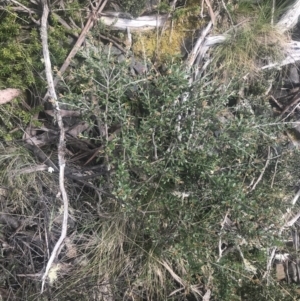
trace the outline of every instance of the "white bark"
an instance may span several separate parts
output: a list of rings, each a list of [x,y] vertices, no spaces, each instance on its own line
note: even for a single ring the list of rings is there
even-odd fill
[[[290,42],[286,44],[284,52],[285,53],[285,57],[282,61],[273,63],[265,66],[261,68],[262,70],[267,69],[273,68],[280,67],[290,64],[294,64],[299,61],[300,61],[300,42],[291,40]]]
[[[120,13],[112,12],[106,12],[101,14],[100,21],[111,28],[121,30],[125,30],[128,28],[131,30],[150,30],[164,25],[168,19],[168,15],[153,15],[140,17],[133,19],[124,18]],[[203,32],[196,43],[196,45],[188,59],[187,64],[189,66],[196,61],[199,64],[208,48],[217,44],[223,43],[229,37],[226,35],[222,35],[207,37],[205,38],[208,32]],[[297,0],[282,17],[275,27],[279,32],[283,33],[292,29],[297,24],[300,13],[300,0]],[[279,67],[300,61],[300,42],[292,41],[287,43],[285,51],[286,57],[280,62],[275,62],[262,68],[265,69]],[[195,58],[200,55],[202,56],[199,61]],[[211,26],[207,25],[208,31],[211,29]],[[201,52],[201,48],[207,49]]]
[[[282,32],[284,32],[290,30],[297,24],[299,15],[300,15],[300,0],[297,0],[291,7],[282,17],[280,21],[276,24],[276,27]]]
[[[158,15],[144,16],[133,19],[118,17],[118,15],[120,14],[111,12],[112,13],[106,14],[108,15],[103,14],[100,18],[100,20],[104,25],[109,26],[113,29],[122,30],[127,30],[128,27],[131,30],[148,30],[163,26],[169,17],[166,15]]]
[[[61,234],[53,249],[50,257],[48,261],[42,278],[41,293],[43,292],[45,283],[48,276],[51,268],[54,261],[57,257],[61,249],[64,239],[66,238],[68,222],[68,206],[69,202],[67,193],[65,187],[64,183],[65,163],[64,155],[65,149],[65,134],[64,127],[60,110],[57,100],[57,96],[55,91],[53,78],[51,65],[50,54],[48,46],[48,38],[47,25],[48,21],[49,9],[47,0],[43,0],[41,3],[43,8],[43,14],[42,12],[40,31],[42,43],[43,53],[44,62],[49,94],[51,97],[51,101],[55,107],[56,113],[56,117],[60,132],[58,146],[59,175],[59,186],[64,208],[62,225]]]

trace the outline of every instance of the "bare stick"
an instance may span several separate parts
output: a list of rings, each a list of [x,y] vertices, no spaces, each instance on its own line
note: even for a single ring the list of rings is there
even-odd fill
[[[300,212],[298,212],[294,217],[285,224],[284,228],[286,227],[290,227],[294,225],[300,217]]]
[[[158,160],[157,151],[157,146],[155,142],[155,129],[153,129],[152,135],[152,139],[154,150],[154,159],[157,160]]]
[[[222,248],[222,242],[221,233],[218,235],[220,235],[218,248],[219,250],[219,259],[218,257],[217,261],[218,263],[221,259],[223,255],[224,250]],[[228,216],[230,212],[230,210],[228,210],[226,214],[222,223],[221,224],[221,231],[222,231],[226,224],[227,219],[228,221]]]
[[[209,14],[213,25],[215,25],[215,21],[216,17],[214,13],[211,5],[209,0],[205,0],[206,4],[207,5]]]
[[[300,196],[300,188],[297,193],[294,197],[291,203],[292,203],[293,207],[295,205],[297,201]]]
[[[271,188],[273,188],[273,186],[277,170],[277,166],[278,166],[279,159],[277,159],[276,162],[274,172],[274,174],[272,178],[271,184]],[[273,147],[274,152],[275,152],[278,157],[281,157],[277,155],[279,154],[278,153],[275,147]]]
[[[234,26],[234,23],[231,15],[227,8],[227,7],[223,0],[222,0],[222,4],[230,20],[232,26]]]
[[[254,184],[250,191],[252,191],[256,188],[257,184],[261,181],[264,173],[269,163],[270,159],[270,147],[268,147],[268,155],[266,163],[259,177],[255,183]]]
[[[269,257],[269,259],[267,263],[267,267],[265,272],[263,276],[263,279],[267,278],[268,281],[268,276],[269,276],[272,265],[275,255],[275,253],[277,249],[277,247],[273,247]]]
[[[213,23],[211,20],[206,27],[202,32],[195,45],[188,57],[186,62],[187,66],[187,69],[190,70],[190,69],[193,65],[199,53],[201,45],[202,45],[205,40],[205,37],[208,35],[212,28],[213,24]]]
[[[203,20],[204,17],[203,12],[204,4],[204,0],[202,0],[201,7],[200,16]]]
[[[280,116],[281,117],[292,107],[297,104],[298,104],[298,103],[300,100],[300,93],[298,92],[293,98],[290,104],[287,105],[281,113]]]
[[[59,239],[55,245],[47,264],[45,271],[42,277],[42,284],[41,293],[43,292],[45,283],[49,272],[53,262],[57,257],[60,249],[65,238],[67,233],[68,209],[68,197],[65,189],[64,182],[65,160],[64,161],[65,139],[65,135],[62,118],[57,100],[57,97],[54,85],[51,67],[51,64],[48,46],[47,21],[49,13],[49,9],[48,5],[47,0],[42,0],[43,6],[43,12],[41,20],[41,28],[40,28],[44,60],[45,64],[45,71],[47,80],[48,88],[48,92],[51,97],[51,100],[55,108],[56,112],[56,117],[60,132],[58,147],[59,174],[59,185],[64,207],[63,221],[62,226],[61,235]]]
[[[270,96],[272,99],[279,107],[281,110],[283,108],[282,104],[279,103],[276,98],[275,99],[273,95],[270,95]]]

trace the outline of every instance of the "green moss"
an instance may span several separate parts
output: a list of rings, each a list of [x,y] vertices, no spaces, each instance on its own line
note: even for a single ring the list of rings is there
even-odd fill
[[[9,87],[25,88],[35,83],[35,78],[33,70],[33,57],[40,51],[41,47],[37,40],[37,35],[35,34],[30,35],[22,29],[21,24],[19,24],[17,15],[13,13],[9,13],[5,17],[1,19],[0,26],[0,88]]]
[[[202,27],[205,21],[199,19],[199,14],[200,8],[198,2],[191,0],[186,2],[185,6],[177,9],[172,14],[172,20],[164,26],[162,30],[155,30],[147,32],[143,32],[139,33],[134,36],[133,51],[142,56],[146,55],[146,56],[151,58],[155,57],[159,61],[165,61],[168,57],[182,58],[197,38],[198,34],[197,29]]]
[[[21,16],[9,10],[1,13],[0,24],[0,89],[7,88],[18,88],[24,90],[39,91],[42,95],[45,90],[44,66],[42,48],[39,29],[35,25],[27,26],[32,23],[31,19],[26,15]],[[20,129],[25,127],[31,121],[33,116],[38,108],[32,108],[31,112],[24,110],[24,106],[20,105],[16,99],[13,103],[1,106],[0,117],[0,138],[7,140],[21,138],[23,134],[22,131],[16,131],[16,123]],[[49,18],[50,25],[48,30],[49,36],[49,47],[53,69],[56,67],[60,68],[72,46],[67,39],[67,30],[58,23],[54,18]],[[26,101],[26,95],[24,95],[18,100]]]
[[[7,6],[7,11],[1,13],[0,24],[0,88],[13,87],[24,89],[30,88],[34,86],[40,89],[44,89],[45,81],[42,77],[44,67],[42,49],[39,28],[32,24],[32,21],[27,14],[19,15],[12,11]],[[49,20],[49,47],[52,65],[59,68],[63,63],[72,46],[68,38],[69,30],[65,28],[58,22],[56,18],[50,15]],[[75,22],[81,19],[81,9],[84,4],[75,1],[67,5],[66,9],[62,14],[64,18],[71,17]],[[21,3],[28,7],[32,7],[32,4],[25,0]]]

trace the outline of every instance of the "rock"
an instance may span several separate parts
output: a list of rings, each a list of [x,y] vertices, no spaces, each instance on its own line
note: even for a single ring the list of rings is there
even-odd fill
[[[123,63],[126,59],[125,55],[121,54],[122,55],[119,55],[117,59],[118,61],[118,63]]]
[[[289,72],[289,80],[292,84],[296,84],[300,83],[300,80],[298,70],[296,66],[291,66]]]
[[[104,54],[108,54],[110,53],[112,55],[121,55],[122,53],[122,51],[116,47],[111,45],[112,44],[108,44],[104,46],[103,51]]]
[[[137,60],[134,58],[131,59],[130,67],[134,69],[135,72],[139,75],[143,74],[143,73],[147,72],[147,66],[143,63],[141,61]]]
[[[276,264],[276,277],[278,281],[284,280],[286,277],[283,264],[281,262],[280,264]]]

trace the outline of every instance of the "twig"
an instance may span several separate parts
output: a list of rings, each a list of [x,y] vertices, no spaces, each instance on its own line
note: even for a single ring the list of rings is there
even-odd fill
[[[291,202],[292,205],[294,206],[295,205],[297,201],[300,196],[300,188],[297,193],[294,197],[292,201]]]
[[[277,247],[273,247],[269,259],[267,263],[267,266],[266,271],[263,276],[263,279],[267,277],[267,281],[268,279],[268,278],[272,265],[275,255],[275,253],[277,249]]]
[[[153,129],[152,136],[152,141],[154,149],[154,159],[157,160],[158,160],[157,151],[157,146],[155,142],[155,129]]]
[[[91,14],[86,24],[78,38],[78,39],[75,44],[58,73],[54,81],[54,85],[55,87],[60,78],[64,73],[68,67],[72,59],[76,54],[84,41],[87,34],[93,25],[96,18],[96,15],[100,13],[104,8],[108,0],[104,0],[103,2],[99,1],[96,11],[91,13]]]
[[[281,118],[289,109],[290,108],[296,104],[300,101],[300,93],[297,93],[293,98],[291,103],[287,105],[281,113],[280,116]]]
[[[275,178],[277,170],[277,166],[278,166],[279,159],[277,159],[275,165],[274,174],[272,178],[271,184],[271,188],[273,188]],[[277,156],[278,156],[278,153],[275,147],[273,147],[273,149]]]
[[[285,224],[283,228],[288,227],[290,227],[294,225],[296,221],[300,218],[300,212],[298,212],[294,217]]]
[[[42,282],[41,293],[43,293],[44,289],[45,282],[53,262],[57,258],[59,251],[66,236],[67,232],[68,210],[68,197],[65,189],[64,182],[65,162],[64,158],[65,142],[65,135],[63,123],[62,118],[57,100],[57,96],[55,91],[52,73],[50,57],[48,45],[47,22],[49,13],[49,9],[47,0],[42,0],[43,8],[43,13],[41,19],[41,27],[40,29],[44,60],[45,64],[45,71],[47,80],[48,88],[48,92],[51,97],[51,100],[56,110],[56,117],[60,132],[58,147],[59,174],[59,185],[62,198],[63,202],[64,210],[62,228],[60,237],[55,245],[47,264],[45,271],[42,277]]]
[[[232,26],[234,26],[234,23],[231,15],[228,10],[226,5],[223,0],[222,0],[222,4],[230,20]]]
[[[257,125],[252,128],[257,128],[269,126],[277,126],[285,124],[291,124],[300,125],[300,121],[291,122],[293,121],[289,122],[280,122],[270,123]]]
[[[70,34],[77,38],[78,38],[79,34],[78,35],[76,31],[75,33],[75,29],[71,27],[68,23],[57,14],[53,12],[52,13],[55,18],[56,18],[59,23],[67,29],[73,32],[70,32]]]
[[[282,104],[280,104],[276,98],[272,95],[270,95],[271,99],[275,102],[280,109],[284,108],[283,107]]]
[[[269,86],[265,93],[266,96],[270,94],[269,93],[271,90],[273,86],[273,81],[271,81]]]
[[[115,41],[115,39],[105,36],[101,34],[99,34],[99,37],[108,41],[115,45],[115,47],[116,47],[124,53],[126,53],[127,52],[125,48],[123,48],[120,44]]]
[[[23,9],[23,11],[28,12],[31,19],[35,24],[40,25],[38,21],[32,17],[32,14],[36,13],[35,12],[35,10],[30,9],[25,6],[17,1],[15,0],[9,0],[13,3],[17,5]]]
[[[202,0],[201,5],[200,17],[203,19],[204,17],[203,12],[204,8],[203,10],[204,6],[204,0]]]
[[[186,62],[187,68],[187,70],[191,70],[190,69],[193,65],[200,51],[200,48],[204,41],[206,36],[207,36],[211,29],[212,29],[213,23],[211,20],[206,27],[202,32],[195,45],[188,57]]]
[[[270,159],[270,147],[268,147],[268,155],[266,163],[259,177],[252,187],[250,191],[252,191],[256,188],[257,184],[261,181],[264,173],[269,163]]]
[[[287,119],[288,119],[288,117],[294,113],[294,110],[295,112],[298,108],[299,110],[300,103],[298,103],[291,111],[286,117],[281,120],[283,121]],[[299,97],[298,102],[300,99]]]
[[[219,254],[219,259],[218,257],[217,261],[218,263],[221,259],[223,255],[224,250],[222,248],[222,243],[221,232],[220,234],[219,242],[218,246]],[[222,223],[221,224],[221,231],[223,230],[226,224],[227,219],[228,221],[228,216],[230,212],[230,210],[228,210],[224,218]]]
[[[205,0],[206,4],[208,7],[208,11],[213,25],[215,25],[215,23],[216,17],[214,13],[211,5],[209,1],[210,0]]]
[[[279,231],[279,235],[281,235],[283,231],[286,227],[290,227],[294,225],[300,217],[300,212],[298,212],[294,217],[285,223]],[[291,205],[294,206],[298,200],[300,196],[300,189],[299,189],[294,197],[291,202]],[[287,211],[287,213],[283,215],[283,219],[285,219],[287,215],[288,216],[291,211],[291,209],[290,207]]]
[[[218,248],[219,252],[219,256],[217,260],[218,263],[220,260],[221,260],[223,252],[222,245],[222,240],[220,236],[219,241]]]
[[[162,27],[161,32],[160,34],[162,35],[165,30],[167,23],[167,21],[171,18],[172,14],[175,10],[176,6],[178,0],[173,0],[170,4],[170,9],[168,14]],[[172,24],[173,24],[173,20],[171,19]],[[158,25],[157,27],[157,32],[158,30]]]

